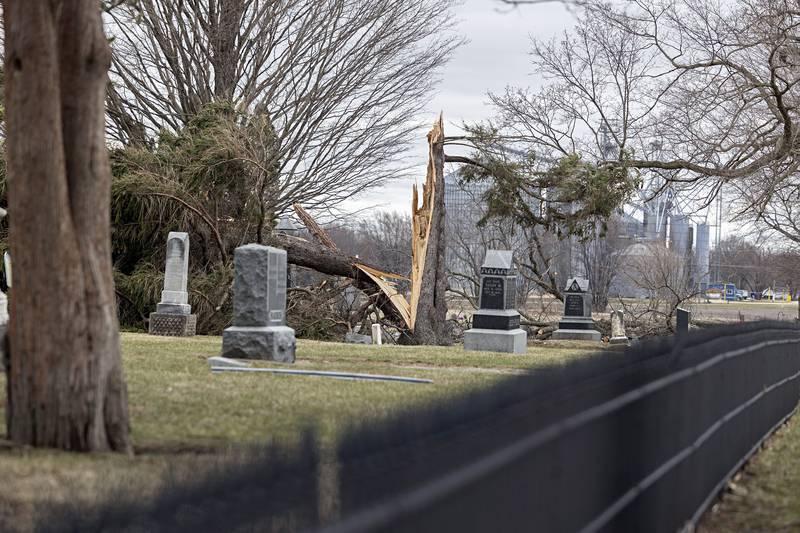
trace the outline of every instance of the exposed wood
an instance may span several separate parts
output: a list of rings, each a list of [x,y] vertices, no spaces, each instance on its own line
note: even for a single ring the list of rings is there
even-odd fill
[[[444,216],[445,218],[444,193],[444,135],[443,122],[441,114],[428,134],[429,158],[425,182],[422,193],[422,206],[419,205],[419,192],[415,185],[412,194],[412,235],[411,312],[412,334],[406,341],[417,344],[431,344],[448,345],[453,342],[446,321],[447,307],[445,298],[446,292]]]
[[[286,250],[288,263],[311,269],[324,274],[349,278],[353,280],[355,286],[369,294],[379,293],[381,297],[377,300],[376,305],[387,318],[403,329],[408,328],[408,322],[401,306],[396,305],[397,295],[401,296],[392,286],[384,280],[380,282],[375,280],[387,277],[386,273],[377,268],[360,262],[355,258],[314,244],[301,238],[281,234],[277,234],[272,237],[272,244]]]
[[[293,205],[295,211],[312,235],[330,252],[338,256],[337,262],[344,262],[353,267],[354,271],[359,271],[366,275],[374,284],[376,289],[381,291],[395,309],[394,315],[401,317],[405,325],[409,330],[413,329],[409,304],[403,295],[399,293],[393,283],[388,279],[407,279],[403,276],[385,271],[366,264],[354,258],[344,256],[327,233],[302,207],[298,202]],[[313,253],[304,247],[304,256],[307,260]],[[293,262],[290,254],[289,261]],[[317,257],[315,261],[319,262]]]
[[[374,269],[362,264],[357,264],[358,268],[369,276],[389,299],[402,317],[409,330],[413,331],[411,312],[409,304],[405,297],[397,291],[395,285],[383,278],[385,273],[379,270]]]
[[[436,175],[432,147],[434,142],[443,140],[443,130],[441,114],[439,118],[434,124],[433,129],[428,133],[429,151],[429,159],[426,176],[426,180],[423,185],[422,198],[422,206],[419,205],[419,192],[416,184],[413,185],[412,194],[412,258],[411,281],[411,314],[412,330],[416,321],[417,309],[421,294],[423,276],[426,258],[436,190]]]
[[[306,212],[299,203],[295,202],[292,206],[295,212],[302,221],[311,234],[323,245],[333,251],[339,251],[339,250],[335,243],[325,231],[316,222],[311,215]]]
[[[441,114],[428,135],[429,159],[420,206],[418,189],[415,184],[412,191],[412,258],[410,303],[398,292],[389,279],[402,277],[362,263],[341,253],[327,234],[299,204],[294,204],[295,211],[312,234],[325,248],[310,248],[311,244],[300,239],[292,240],[286,236],[278,236],[284,240],[282,246],[287,250],[290,262],[322,272],[353,278],[359,288],[382,292],[379,308],[386,314],[403,323],[408,333],[401,338],[405,343],[449,345],[453,341],[447,322],[445,248],[444,164],[445,160],[443,120]]]

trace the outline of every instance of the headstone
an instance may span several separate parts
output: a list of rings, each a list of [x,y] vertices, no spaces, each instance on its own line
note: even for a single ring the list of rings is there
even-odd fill
[[[167,248],[163,291],[155,313],[150,313],[149,326],[149,333],[153,335],[176,336],[193,336],[196,332],[196,315],[191,314],[191,307],[188,303],[188,294],[187,290],[188,280],[189,238],[188,233],[182,232],[169,232],[167,240]]]
[[[624,314],[622,310],[616,310],[611,313],[611,336],[609,340],[609,344],[627,344],[628,340],[625,329],[624,322]]]
[[[472,329],[466,331],[464,338],[464,349],[469,350],[501,352],[522,354],[526,353],[527,341],[527,333],[520,328],[520,315],[514,308],[516,292],[516,273],[513,266],[513,255],[511,251],[499,250],[488,250],[481,269],[479,308],[472,316]]]
[[[691,319],[691,312],[677,307],[676,314],[676,335],[683,335],[688,333]]]
[[[345,343],[360,344],[364,344],[368,345],[373,343],[373,340],[371,336],[358,333],[353,331],[350,331],[345,334]]]
[[[372,344],[377,345],[382,345],[382,329],[380,324],[372,324]]]
[[[567,282],[564,292],[564,313],[557,330],[553,332],[552,339],[557,340],[580,340],[601,341],[601,335],[594,327],[592,319],[592,298],[589,288],[589,280],[582,278],[571,278]]]
[[[233,324],[223,331],[222,356],[230,358],[263,359],[281,362],[294,362],[296,343],[294,330],[286,325],[286,287],[287,255],[285,250],[256,244],[249,244],[236,248],[234,255],[235,274],[233,310]]]

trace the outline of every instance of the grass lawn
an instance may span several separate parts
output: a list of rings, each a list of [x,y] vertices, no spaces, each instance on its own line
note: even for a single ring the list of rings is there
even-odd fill
[[[110,454],[74,454],[16,446],[6,441],[4,424],[0,432],[0,530],[29,530],[39,502],[76,500],[94,502],[120,491],[130,497],[149,494],[158,486],[166,469],[178,476],[190,476],[199,469],[234,456],[245,445],[273,440],[292,445],[308,426],[316,429],[324,448],[331,447],[344,429],[354,424],[367,424],[397,412],[489,385],[506,376],[544,366],[562,364],[593,352],[600,344],[558,343],[529,347],[529,357],[463,351],[460,347],[445,348],[384,346],[380,347],[299,341],[295,368],[399,375],[431,379],[432,384],[345,381],[318,377],[281,376],[266,374],[211,374],[206,357],[220,353],[220,337],[168,338],[137,334],[123,334],[122,341],[135,453],[133,457]],[[5,377],[0,378],[0,416],[4,416]]]
[[[705,516],[698,531],[702,533],[743,532],[800,532],[800,413],[796,413],[789,422],[767,441],[765,448],[755,455],[729,486],[722,498]]]

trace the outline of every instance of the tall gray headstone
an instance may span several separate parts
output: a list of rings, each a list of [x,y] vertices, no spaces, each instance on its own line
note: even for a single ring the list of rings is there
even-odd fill
[[[589,280],[582,278],[571,278],[567,282],[564,292],[564,311],[563,316],[559,323],[559,328],[553,333],[551,338],[555,340],[581,340],[600,341],[602,337],[599,331],[595,330],[592,318],[592,298],[589,288]]]
[[[169,232],[167,240],[166,259],[163,291],[155,313],[150,313],[149,332],[155,335],[178,336],[193,336],[196,331],[196,315],[191,315],[191,307],[188,303],[188,279],[189,237],[187,232]]]
[[[520,314],[514,309],[516,292],[516,273],[513,266],[513,255],[511,251],[501,250],[488,250],[481,269],[479,308],[472,316],[472,329],[465,331],[464,348],[470,350],[502,352],[524,354],[527,346],[527,333],[520,328]]]
[[[286,288],[287,256],[284,250],[256,244],[250,244],[236,248],[234,256],[235,272],[233,314],[233,325],[223,331],[222,357],[235,358],[264,359],[282,362],[294,362],[296,342],[294,330],[286,325]]]

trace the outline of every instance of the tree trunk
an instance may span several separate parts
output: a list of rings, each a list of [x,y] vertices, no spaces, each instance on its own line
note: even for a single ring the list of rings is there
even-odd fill
[[[418,295],[412,294],[412,309],[416,312],[413,332],[406,338],[400,339],[405,343],[423,345],[452,345],[452,336],[447,320],[445,246],[444,163],[445,162],[443,122],[441,116],[428,135],[429,153],[426,187],[432,187],[432,197],[423,190],[423,207],[418,210],[416,204],[414,217],[429,216],[424,262],[421,274],[411,283],[419,283]],[[430,202],[430,212],[425,214],[427,202]],[[424,227],[425,223],[420,220],[417,227]]]
[[[239,59],[236,44],[242,22],[242,16],[247,7],[243,0],[219,0],[217,9],[211,8],[209,15],[213,19],[212,24],[213,28],[211,44],[212,50],[211,61],[214,68],[214,97],[219,101],[232,101],[237,82],[237,63]]]
[[[14,442],[80,451],[130,451],[127,393],[123,376],[110,251],[110,170],[104,132],[104,103],[110,52],[102,27],[99,4],[96,0],[4,0],[5,58],[6,147],[10,225],[10,245],[14,261],[14,284],[9,332],[7,432]]]

